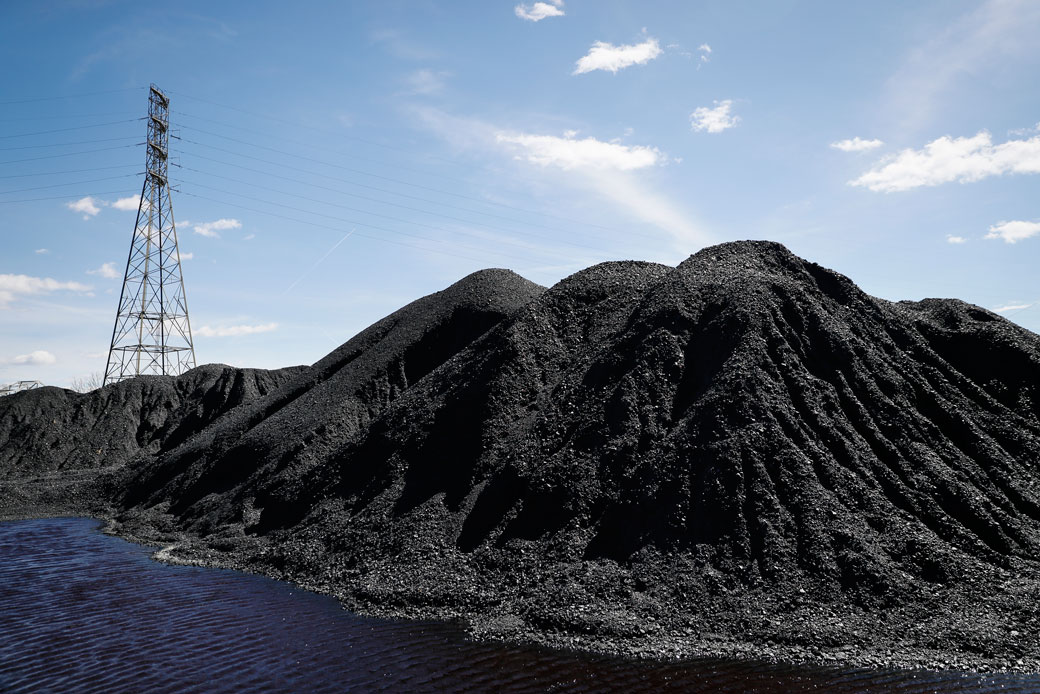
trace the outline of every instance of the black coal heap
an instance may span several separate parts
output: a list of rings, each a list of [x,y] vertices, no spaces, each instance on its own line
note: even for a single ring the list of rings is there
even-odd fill
[[[953,299],[891,303],[868,296],[843,276],[797,257],[777,243],[747,241],[705,248],[675,268],[641,262],[604,262],[544,289],[505,270],[486,270],[411,304],[367,329],[312,367],[265,372],[201,369],[176,379],[133,380],[81,397],[53,388],[0,399],[0,462],[7,476],[90,463],[133,461],[104,477],[106,491],[125,528],[142,535],[184,532],[200,558],[280,575],[340,594],[357,608],[406,614],[468,616],[480,631],[568,643],[561,634],[577,635],[578,645],[625,652],[624,643],[654,643],[657,653],[730,653],[815,658],[822,646],[843,646],[845,656],[869,663],[871,643],[888,643],[905,662],[933,662],[932,652],[968,653],[984,662],[1038,655],[1036,629],[1027,643],[1008,641],[1006,624],[1036,624],[1029,604],[1040,546],[1040,337],[987,311]],[[45,438],[54,417],[63,422],[58,443]]]

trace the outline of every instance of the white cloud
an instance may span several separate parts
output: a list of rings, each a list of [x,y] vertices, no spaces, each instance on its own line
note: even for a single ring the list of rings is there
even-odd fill
[[[710,54],[712,53],[712,48],[706,43],[704,43],[699,46],[698,50],[699,50],[705,53]]]
[[[429,95],[437,93],[443,90],[445,82],[445,78],[450,74],[442,71],[435,72],[429,69],[420,69],[409,74],[405,80],[409,88],[409,92],[413,94],[424,95]]]
[[[112,208],[123,211],[135,211],[139,208],[140,196],[128,196],[130,197],[120,198],[111,204]]]
[[[88,270],[86,274],[95,275],[99,275],[107,279],[114,279],[120,277],[112,262],[108,262],[103,264],[100,268],[93,270]]]
[[[865,140],[857,136],[850,139],[842,140],[831,143],[830,147],[836,149],[847,152],[852,152],[865,151],[877,148],[884,144],[882,140],[878,139]]]
[[[255,233],[250,233],[243,237],[243,240],[247,240],[246,241],[255,239],[256,237]]]
[[[514,11],[517,17],[526,20],[536,22],[549,17],[553,17],[564,16],[563,5],[563,0],[550,0],[550,2],[535,2],[532,4],[526,4],[522,3],[515,6]]]
[[[12,358],[9,362],[19,365],[47,365],[54,364],[57,360],[55,356],[49,352],[44,350],[37,350],[28,354],[18,355]]]
[[[187,222],[181,223],[186,226],[190,224],[193,231],[197,234],[211,238],[219,238],[219,231],[241,228],[241,223],[238,219],[223,218],[212,222],[198,223],[191,224]]]
[[[210,327],[211,326],[202,326],[194,331],[195,336],[208,337],[232,337],[248,335],[273,331],[277,329],[279,323],[271,323],[256,325],[241,325]]]
[[[90,196],[86,196],[78,200],[66,203],[66,207],[75,212],[83,214],[83,219],[88,219],[98,214],[101,210],[100,205],[104,204]]]
[[[5,308],[16,298],[22,295],[33,295],[59,291],[89,292],[92,287],[76,282],[62,282],[49,278],[41,278],[24,275],[0,274],[0,308]]]
[[[994,312],[1000,313],[1019,310],[1028,308],[1033,304],[1010,304],[1012,305],[1007,305],[993,309]]]
[[[1036,235],[1040,233],[1040,223],[1024,221],[1003,221],[990,227],[988,232],[984,238],[989,239],[1002,239],[1007,243],[1012,244]]]
[[[675,256],[659,256],[662,261],[674,263],[689,255],[691,248],[698,248],[712,239],[692,216],[684,203],[679,203],[653,187],[653,164],[665,164],[667,156],[653,147],[627,148],[621,144],[595,141],[582,145],[583,140],[517,134],[482,120],[456,116],[428,107],[418,107],[413,110],[418,121],[459,150],[475,152],[501,152],[504,146],[520,153],[515,159],[545,166],[546,175],[531,184],[540,188],[545,185],[564,191],[581,192],[572,199],[654,226],[674,239]],[[587,157],[581,157],[572,150],[587,147]]]
[[[712,49],[707,43],[704,43],[699,46],[698,50],[701,52],[700,59],[700,63],[705,63],[709,62]],[[700,67],[698,64],[698,70]]]
[[[34,253],[37,254],[43,255],[44,254],[49,254],[50,250],[46,248],[35,249]]]
[[[496,142],[517,146],[523,152],[516,158],[543,166],[554,166],[565,170],[579,168],[626,171],[652,166],[663,161],[663,154],[656,148],[641,146],[627,146],[615,143],[602,141],[589,137],[580,140],[571,138],[543,135],[496,133]]]
[[[690,114],[691,126],[694,131],[706,131],[710,133],[718,133],[735,126],[739,123],[740,118],[731,114],[732,100],[714,101],[715,108],[699,107]]]
[[[966,243],[968,239],[964,237],[953,235],[947,235],[946,239],[948,243],[953,244],[962,244]]]
[[[582,74],[597,70],[610,71],[615,74],[621,69],[638,64],[645,64],[659,56],[662,52],[658,41],[652,37],[642,43],[633,45],[623,45],[617,46],[601,41],[595,42],[590,49],[588,54],[577,61],[577,66],[572,74]]]
[[[194,254],[190,252],[186,253],[184,252],[179,253],[180,260],[190,260],[194,258]]]
[[[850,186],[863,186],[878,192],[899,192],[923,186],[934,186],[950,182],[974,182],[990,176],[1020,173],[1040,173],[1040,136],[1024,140],[1013,140],[994,146],[990,132],[982,131],[972,137],[952,138],[946,135],[928,143],[920,150],[907,149],[897,154],[883,158],[876,167],[850,182]]]

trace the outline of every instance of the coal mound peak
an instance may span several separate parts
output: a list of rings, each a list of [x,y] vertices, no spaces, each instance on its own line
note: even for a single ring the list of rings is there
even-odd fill
[[[123,526],[143,536],[176,532],[199,559],[262,571],[335,592],[356,608],[398,614],[467,616],[483,632],[554,640],[554,634],[580,635],[587,647],[625,651],[623,644],[693,633],[676,652],[714,653],[697,634],[715,634],[741,643],[778,644],[804,658],[822,644],[846,644],[845,658],[876,641],[899,653],[969,652],[987,664],[1009,649],[1028,658],[1040,654],[1036,635],[1010,646],[1005,628],[982,632],[980,625],[1036,623],[1029,596],[1040,586],[1040,337],[984,309],[948,299],[892,303],[866,295],[849,278],[797,257],[777,242],[742,241],[705,248],[674,267],[638,262],[599,263],[545,290],[504,269],[478,272],[377,322],[314,365],[272,376],[269,386],[193,420],[195,430],[140,447],[134,461],[104,478]],[[93,421],[63,395],[42,393],[40,413],[61,412],[68,422]],[[38,421],[0,400],[0,433],[39,429]],[[8,435],[16,457],[47,458]]]

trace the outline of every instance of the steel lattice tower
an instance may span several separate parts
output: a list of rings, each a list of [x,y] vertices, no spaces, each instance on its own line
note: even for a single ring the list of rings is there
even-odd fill
[[[146,170],[103,383],[107,384],[144,374],[178,375],[196,365],[168,180],[169,99],[155,84],[149,87],[146,154]]]

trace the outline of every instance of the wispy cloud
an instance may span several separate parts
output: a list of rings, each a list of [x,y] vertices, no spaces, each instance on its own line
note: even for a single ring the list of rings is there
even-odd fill
[[[736,126],[740,121],[739,116],[731,115],[732,100],[714,101],[714,108],[700,107],[694,110],[690,116],[691,126],[694,131],[705,131],[709,133],[719,133]]]
[[[120,275],[112,262],[103,263],[99,268],[92,270],[88,270],[87,274],[100,276],[107,279],[115,279],[120,277]]]
[[[75,212],[82,214],[83,219],[88,219],[97,215],[101,210],[101,206],[105,203],[101,203],[89,195],[78,200],[66,203],[67,208]]]
[[[34,253],[40,255],[49,254],[50,250],[46,248],[35,249]]]
[[[662,52],[658,41],[652,37],[641,43],[632,45],[615,45],[600,41],[594,43],[587,54],[578,60],[575,69],[572,74],[582,74],[598,70],[609,71],[616,74],[620,70],[633,65],[642,65],[658,57]]]
[[[550,17],[555,17],[564,16],[564,12],[562,8],[564,4],[563,0],[551,0],[548,2],[535,2],[532,4],[520,3],[514,7],[514,11],[517,17],[528,21],[537,22]]]
[[[1020,310],[1028,308],[1033,305],[1030,303],[1025,304],[1011,304],[996,308],[993,309],[994,312],[1001,313]]]
[[[496,134],[496,142],[511,145],[520,150],[516,158],[543,166],[553,166],[564,170],[580,168],[627,171],[656,165],[664,160],[662,153],[657,148],[642,146],[628,146],[589,137],[580,140],[567,137],[502,132]]]
[[[191,228],[193,232],[202,236],[210,238],[220,238],[219,232],[227,230],[238,229],[242,226],[239,220],[231,218],[222,218],[211,222],[196,223],[188,222],[182,222],[177,226],[187,226]]]
[[[276,330],[279,323],[270,323],[255,325],[242,325],[220,326],[215,327],[207,326],[202,326],[194,331],[195,335],[203,337],[234,337],[269,332]]]
[[[890,103],[885,107],[902,119],[901,129],[915,128],[928,122],[947,96],[961,85],[973,84],[996,67],[1025,70],[1036,61],[1036,36],[1040,34],[1040,4],[1032,0],[989,0],[978,5],[949,24],[931,32],[932,38],[915,47],[888,81]]]
[[[1036,235],[1040,234],[1040,223],[1025,221],[1003,221],[990,227],[984,239],[1002,239],[1006,243],[1013,244]]]
[[[652,170],[669,160],[666,154],[651,146],[629,147],[613,142],[576,140],[572,137],[527,134],[510,131],[478,119],[458,117],[433,108],[415,108],[414,112],[419,121],[457,148],[482,153],[512,152],[514,160],[541,167],[547,173],[537,178],[539,187],[548,180],[547,176],[556,173],[549,185],[583,193],[574,200],[586,198],[597,207],[607,206],[631,219],[641,221],[663,231],[675,240],[675,251],[680,259],[696,248],[710,241],[710,237],[685,207],[653,187]],[[661,261],[676,262],[676,256],[660,256]]]
[[[429,49],[408,37],[405,33],[395,29],[379,29],[370,33],[369,37],[372,44],[381,45],[391,55],[402,60],[425,61],[436,59],[439,55],[434,51]]]
[[[948,243],[953,244],[962,244],[967,243],[968,239],[964,237],[955,235],[947,235],[946,239]]]
[[[190,252],[184,253],[186,252],[180,252],[179,256],[180,260],[190,260],[194,258],[194,254]]]
[[[408,75],[405,80],[409,93],[419,95],[431,95],[443,91],[445,84],[445,79],[450,73],[442,71],[436,71],[428,69],[421,69],[413,72]]]
[[[700,51],[700,63],[706,63],[710,61],[710,56],[713,52],[711,47],[708,43],[704,43],[699,46],[698,50]],[[698,67],[699,70],[699,64]]]
[[[852,138],[834,142],[830,144],[830,147],[836,149],[846,152],[855,152],[871,150],[880,147],[884,144],[882,140],[878,139],[863,139],[857,136]]]
[[[0,309],[6,308],[18,297],[30,295],[38,295],[58,291],[70,291],[84,293],[91,291],[91,287],[78,282],[63,282],[49,278],[41,278],[24,275],[6,274],[0,274]]]
[[[974,136],[953,138],[945,136],[928,143],[920,150],[907,149],[883,159],[871,170],[849,183],[854,186],[862,186],[878,192],[900,192],[923,186],[934,186],[951,182],[973,182],[992,176],[1025,173],[1040,173],[1040,136],[1022,140],[1011,140],[994,146],[990,132],[982,131]]]

